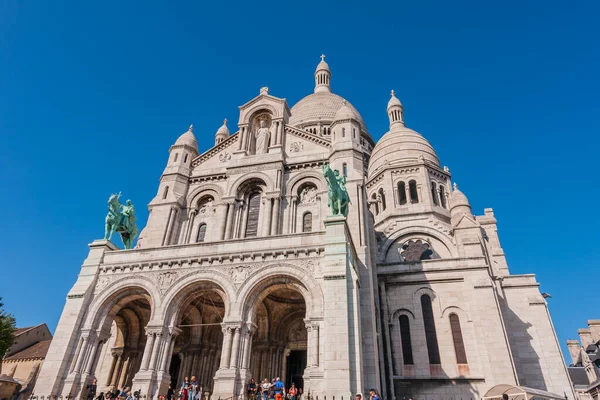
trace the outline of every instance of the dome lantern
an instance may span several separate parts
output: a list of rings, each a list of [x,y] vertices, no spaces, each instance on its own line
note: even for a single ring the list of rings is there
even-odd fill
[[[226,124],[227,124],[227,119],[224,119],[223,124],[217,131],[215,135],[215,145],[217,145],[225,140],[229,137],[230,133],[228,128]]]
[[[390,123],[390,129],[395,126],[404,126],[403,115],[403,107],[399,99],[395,96],[395,92],[393,89],[391,92],[391,98],[388,103],[387,110],[388,115]]]
[[[331,73],[328,65],[325,61],[325,56],[323,53],[321,56],[321,61],[318,65],[315,72],[315,86],[314,93],[322,93],[324,92],[331,93],[330,82],[331,77]]]

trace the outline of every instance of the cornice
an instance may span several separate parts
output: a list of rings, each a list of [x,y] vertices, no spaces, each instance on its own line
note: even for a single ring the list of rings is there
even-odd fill
[[[192,160],[191,166],[195,167],[206,161],[211,158],[215,155],[231,145],[231,144],[236,142],[239,138],[239,131],[232,135],[222,142],[208,150]]]
[[[325,147],[331,147],[331,141],[323,137],[320,137],[289,125],[286,125],[284,129],[285,133],[288,133],[293,135],[307,140]]]

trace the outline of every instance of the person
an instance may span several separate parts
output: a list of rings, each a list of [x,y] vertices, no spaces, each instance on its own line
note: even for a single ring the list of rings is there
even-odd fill
[[[173,384],[169,384],[166,398],[168,399],[166,400],[173,400],[174,391],[172,385]]]
[[[285,395],[285,386],[278,376],[277,377],[273,386],[274,388],[275,400],[283,400],[283,396]]]
[[[130,389],[129,387],[124,387],[118,397],[122,400],[126,400],[128,395],[128,393]]]
[[[380,398],[377,393],[376,389],[373,388],[369,390],[370,396],[370,400],[380,400]]]
[[[355,399],[356,400],[362,400],[362,396],[359,392],[359,394],[356,394]]]
[[[102,392],[99,394],[100,395],[96,397],[96,400],[105,400],[104,392]]]
[[[502,399],[505,400],[509,400],[509,396],[505,393],[502,395]]]
[[[298,390],[297,400],[303,400],[303,390],[304,389],[300,388]]]
[[[254,400],[257,388],[254,378],[252,378],[250,382],[247,386],[247,395],[249,400]]]
[[[89,392],[88,395],[88,399],[90,399],[90,400],[95,398],[97,389],[97,381],[95,378],[90,385],[88,385]]]
[[[182,400],[186,400],[188,399],[189,381],[188,377],[185,377],[182,383],[181,388],[181,393],[180,391],[181,398]]]
[[[292,383],[290,389],[289,387],[288,394],[290,395],[290,399],[293,400],[297,400],[298,389],[296,388],[295,383]]]
[[[261,386],[263,400],[267,400],[269,395],[269,390],[271,386],[272,385],[268,382],[267,378],[265,378]]]
[[[198,383],[195,376],[192,376],[191,380],[189,384],[188,395],[188,400],[195,400],[196,395],[198,391]]]
[[[130,390],[127,390],[126,395],[126,400],[135,400]]]
[[[275,387],[276,379],[272,379],[270,384],[269,393],[269,398],[270,400],[274,400],[275,398]]]

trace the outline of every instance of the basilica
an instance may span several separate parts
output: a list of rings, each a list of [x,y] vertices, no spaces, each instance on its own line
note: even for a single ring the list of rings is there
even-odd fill
[[[504,393],[534,393],[540,398],[569,399],[575,398],[546,303],[534,275],[511,275],[499,239],[496,217],[490,207],[475,216],[466,195],[452,182],[449,167],[443,166],[428,139],[405,125],[404,107],[393,91],[386,106],[390,129],[376,143],[356,107],[332,90],[332,72],[323,55],[314,72],[315,90],[292,106],[265,87],[239,108],[239,120],[232,134],[226,120],[214,135],[214,147],[199,150],[193,126],[175,140],[168,153],[155,197],[149,202],[149,218],[133,249],[121,249],[108,240],[94,240],[66,303],[35,388],[37,397],[86,398],[89,384],[97,379],[97,393],[129,387],[149,399],[166,394],[169,384],[178,388],[186,377],[196,376],[203,397],[214,399],[246,398],[248,381],[280,377],[288,387],[293,382],[309,398],[350,399],[375,387],[384,399],[496,399]],[[323,172],[329,168],[344,178],[349,201],[346,213],[334,215],[328,203],[328,185]]]

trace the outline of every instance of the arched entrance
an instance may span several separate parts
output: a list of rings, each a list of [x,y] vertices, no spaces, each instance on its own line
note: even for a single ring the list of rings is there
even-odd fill
[[[110,297],[100,309],[98,317],[95,322],[97,335],[91,331],[87,338],[94,338],[98,341],[96,345],[92,344],[86,372],[97,379],[98,387],[97,392],[106,392],[124,388],[132,385],[133,378],[141,368],[142,358],[146,342],[145,328],[151,318],[151,309],[152,299],[148,292],[140,288],[127,288]],[[95,347],[96,355],[92,354]],[[74,368],[77,369],[77,362]]]
[[[217,284],[202,281],[190,284],[175,297],[173,307],[174,311],[173,324],[181,330],[175,341],[169,371],[172,387],[179,387],[184,379],[195,377],[203,392],[212,392],[214,375],[219,367],[223,341],[222,324],[225,313],[225,296],[223,291]]]
[[[252,349],[249,366],[249,372],[257,381],[266,379],[271,380],[279,376],[288,388],[294,382],[297,388],[302,388],[304,384],[303,378],[307,363],[307,332],[304,320],[306,316],[306,302],[296,282],[280,282],[274,281],[256,293],[255,301],[249,305],[252,309],[252,322],[257,327],[252,342]]]

